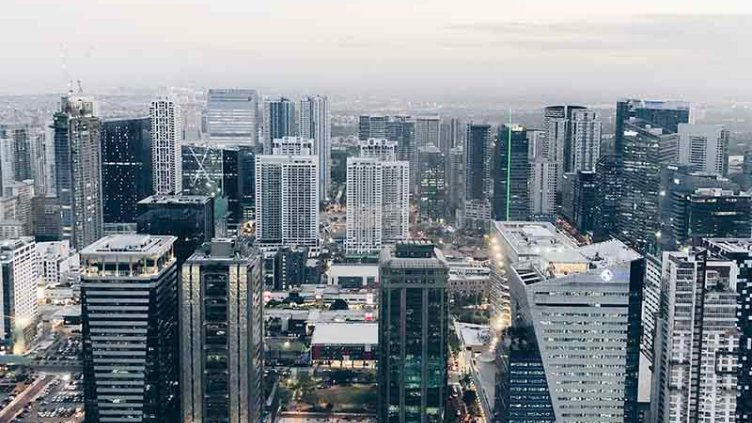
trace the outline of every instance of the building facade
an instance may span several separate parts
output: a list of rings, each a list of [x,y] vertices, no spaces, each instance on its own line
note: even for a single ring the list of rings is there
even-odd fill
[[[85,422],[125,421],[130,420],[153,423],[176,423],[180,421],[178,321],[178,275],[177,262],[173,250],[174,236],[116,235],[103,238],[82,250],[81,289]]]
[[[300,100],[299,105],[299,129],[298,134],[301,138],[314,140],[314,155],[318,156],[319,160],[319,186],[320,202],[325,202],[331,189],[331,114],[329,100],[326,96],[309,96]]]
[[[517,125],[512,126],[502,125],[499,130],[494,157],[493,184],[493,219],[498,220],[527,220],[530,216],[530,176],[529,145],[528,132],[524,127]]]
[[[183,139],[183,129],[181,117],[181,107],[174,99],[167,97],[157,97],[151,102],[150,109],[152,145],[153,181],[153,192],[159,195],[178,194],[182,191],[181,161],[180,156],[180,144]]]
[[[254,145],[258,145],[259,126],[258,93],[252,89],[208,89],[205,117],[205,131],[212,141],[228,142]]]
[[[37,289],[40,279],[38,271],[38,258],[33,238],[6,239],[0,243],[0,287],[3,294],[0,298],[0,340],[2,340],[4,352],[15,354],[23,354],[28,351],[36,334],[36,328],[38,320]]]
[[[728,147],[730,132],[720,125],[704,125],[680,123],[678,127],[679,140],[678,153],[678,165],[690,165],[693,171],[725,176],[728,172]]]

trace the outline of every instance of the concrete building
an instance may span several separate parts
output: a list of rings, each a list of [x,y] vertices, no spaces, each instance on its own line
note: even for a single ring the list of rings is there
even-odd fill
[[[38,272],[38,261],[33,238],[6,239],[0,243],[0,289],[3,294],[0,298],[0,339],[3,345],[4,351],[14,354],[23,354],[27,352],[37,332],[38,311],[37,298],[37,288],[40,278]]]
[[[327,272],[328,285],[336,286],[345,289],[350,289],[373,288],[378,282],[378,266],[374,264],[357,264],[333,263],[329,268]]]
[[[70,274],[79,272],[80,268],[80,258],[79,254],[70,248],[70,243],[67,241],[38,242],[35,247],[38,263],[37,268],[37,272],[42,279],[42,283],[46,286],[52,286],[66,283]]]
[[[287,156],[304,156],[315,155],[315,142],[313,139],[294,136],[286,136],[271,141],[272,155]]]
[[[380,260],[380,282],[378,360],[379,399],[378,408],[379,421],[438,422],[443,422],[448,382],[447,360],[449,321],[449,301],[447,288],[448,266],[440,250],[430,243],[422,241],[408,241],[383,250]]]
[[[83,248],[101,237],[103,224],[102,201],[100,136],[101,122],[97,115],[96,104],[93,98],[70,94],[62,98],[60,111],[54,114],[53,121],[56,183],[62,234],[62,239],[69,239],[74,248]]]
[[[720,125],[704,125],[680,123],[678,127],[679,140],[678,153],[678,165],[690,165],[693,171],[725,176],[728,172],[728,147],[730,132]]]
[[[182,192],[181,153],[180,146],[183,139],[183,134],[180,105],[173,99],[169,97],[158,97],[151,101],[150,110],[152,144],[153,190],[156,195],[178,194]]]
[[[361,153],[372,157],[347,158],[347,236],[345,244],[348,254],[374,254],[381,250],[383,244],[393,243],[397,241],[407,239],[409,227],[409,163],[405,161],[396,161],[391,153],[394,148],[394,144],[384,140],[370,140],[361,143]]]
[[[523,222],[495,222],[493,244],[498,255],[496,265],[507,270],[500,282],[508,284],[510,303],[511,329],[503,331],[497,350],[497,378],[495,418],[500,421],[526,420],[555,422],[612,422],[637,421],[640,318],[642,288],[645,275],[645,261],[639,254],[616,240],[579,247],[549,223]],[[529,386],[538,386],[533,395],[528,396],[509,388],[521,376],[530,378]],[[526,373],[537,367],[536,373]]]
[[[115,422],[135,419],[145,423],[176,423],[180,421],[178,304],[178,276],[177,261],[173,251],[174,236],[116,235],[103,238],[82,250],[81,288],[85,422]]]
[[[257,240],[261,243],[269,246],[296,245],[316,247],[319,239],[318,192],[318,157],[309,155],[290,156],[270,155],[257,156],[255,172]]]
[[[212,142],[249,144],[253,146],[257,145],[260,126],[258,103],[258,93],[252,89],[208,89],[205,115],[206,133]]]
[[[342,368],[375,368],[379,336],[378,323],[347,322],[349,323],[319,323],[315,325],[311,339],[311,362],[324,366]]]
[[[283,97],[277,98],[265,98],[263,104],[263,132],[264,154],[271,154],[271,144],[273,140],[282,138],[288,136],[294,136],[298,135],[296,123],[295,102],[290,99]]]
[[[180,287],[181,369],[181,393],[183,421],[205,421],[218,419],[226,422],[240,423],[261,421],[265,396],[263,384],[263,292],[260,255],[256,249],[240,240],[215,239],[200,248],[183,264]]]
[[[415,118],[415,132],[416,146],[418,149],[431,145],[437,148],[440,148],[441,130],[441,120],[439,116],[419,116]]]

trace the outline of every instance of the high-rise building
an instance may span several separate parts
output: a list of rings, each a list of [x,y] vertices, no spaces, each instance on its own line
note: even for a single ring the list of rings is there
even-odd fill
[[[729,261],[733,263],[736,271],[729,279],[730,284],[732,280],[736,285],[737,300],[736,309],[736,315],[737,319],[735,325],[738,330],[739,342],[731,347],[738,347],[735,372],[736,378],[735,420],[731,419],[726,421],[746,422],[752,419],[752,323],[752,293],[752,268],[749,264],[752,259],[752,243],[748,237],[734,239],[728,238],[703,240],[702,246],[714,260]],[[726,365],[733,365],[734,355],[726,356]],[[724,376],[733,379],[734,375],[734,368],[729,368],[730,372]],[[708,313],[704,313],[707,318],[711,318]],[[719,381],[715,377],[710,381]],[[711,391],[709,399],[713,399]],[[725,415],[725,411],[721,415]],[[716,421],[724,421],[720,419]]]
[[[372,254],[380,251],[383,245],[407,239],[409,227],[409,162],[395,160],[394,155],[395,143],[386,140],[361,141],[361,157],[347,159],[347,237],[344,243],[349,254]]]
[[[678,127],[679,140],[678,151],[678,165],[690,165],[694,171],[720,175],[725,176],[728,172],[728,155],[729,131],[720,125],[704,125],[680,123]]]
[[[320,202],[324,202],[328,198],[328,194],[331,188],[331,181],[330,177],[331,167],[331,115],[328,97],[322,96],[311,96],[300,99],[299,108],[299,128],[298,135],[302,138],[314,140],[314,155],[317,155],[319,159],[319,186]]]
[[[271,154],[271,144],[273,140],[289,136],[297,136],[295,105],[294,101],[285,97],[273,98],[275,99],[268,98],[264,100],[263,107],[263,132],[264,154]]]
[[[620,177],[616,155],[603,155],[596,164],[596,183],[597,197],[595,215],[594,240],[605,240],[612,236],[617,234],[617,230],[619,207],[619,201],[623,182]]]
[[[181,170],[180,144],[183,138],[182,134],[181,107],[174,99],[167,97],[158,97],[151,102],[150,110],[152,146],[153,182],[154,192],[159,195],[178,194],[182,191],[181,185],[182,181]]]
[[[674,251],[693,245],[701,238],[715,238],[719,237],[734,238],[750,237],[752,233],[752,221],[750,217],[752,210],[752,195],[741,190],[739,186],[716,173],[704,173],[692,172],[692,165],[676,166],[665,166],[662,173],[660,218],[661,228],[660,244],[665,251]]]
[[[446,158],[440,149],[436,146],[430,144],[419,148],[419,153],[421,169],[419,173],[419,185],[418,210],[420,218],[435,221],[439,221],[447,218],[447,203]]]
[[[40,279],[38,271],[38,258],[33,238],[6,239],[0,243],[0,291],[4,294],[0,296],[0,339],[6,351],[13,354],[23,354],[27,352],[36,334],[38,316],[37,289]]]
[[[444,405],[447,395],[447,362],[449,319],[449,299],[447,287],[448,265],[441,251],[432,244],[424,241],[399,242],[394,249],[385,248],[381,254],[379,270],[380,276],[378,375],[379,391],[378,418],[383,422],[444,422]]]
[[[752,188],[752,150],[746,150],[744,153],[744,159],[742,167],[742,189],[748,190]]]
[[[562,196],[561,213],[581,234],[592,234],[596,229],[597,211],[599,203],[598,190],[598,180],[596,171],[581,171],[574,173],[568,173],[564,175],[562,187],[562,192],[566,194]]]
[[[668,133],[677,133],[679,123],[689,123],[690,113],[690,107],[689,103],[681,101],[646,100],[640,99],[622,99],[617,102],[616,109],[614,151],[618,167],[622,167],[621,158],[628,148],[625,144],[626,131],[625,124],[632,119],[637,119],[646,122],[652,127],[661,128]]]
[[[275,291],[287,291],[292,288],[300,287],[305,282],[306,276],[306,265],[308,258],[308,248],[304,247],[290,246],[282,246],[272,253],[267,253],[267,258],[273,262],[269,266],[273,268],[270,273],[269,281],[272,282],[268,288]]]
[[[622,184],[618,202],[618,216],[616,220],[617,231],[614,235],[635,249],[644,253],[656,251],[661,238],[659,212],[661,170],[663,166],[673,163],[674,154],[665,154],[666,150],[672,150],[676,143],[677,135],[643,120],[632,118],[621,125],[623,131],[620,175]]]
[[[262,265],[258,251],[242,239],[216,239],[198,249],[183,265],[181,274],[179,315],[180,325],[182,422],[221,421],[233,423],[260,422],[265,397],[263,381],[263,306]]]
[[[305,138],[294,136],[287,136],[272,140],[271,145],[271,154],[274,155],[283,156],[287,155],[298,156],[305,155],[303,156],[315,155],[314,152],[315,145],[313,139]]]
[[[93,98],[71,94],[61,99],[61,110],[53,115],[53,123],[55,154],[55,167],[57,194],[60,211],[61,226],[63,239],[69,239],[74,248],[80,249],[101,238],[103,228],[100,139],[101,121],[96,115],[96,105]]]
[[[315,247],[318,243],[318,175],[318,157],[310,155],[257,155],[255,172],[257,240],[266,245],[300,245]]]
[[[496,267],[505,269],[506,279],[499,279],[505,286],[491,291],[509,292],[511,331],[502,317],[500,343],[496,349],[497,379],[495,421],[584,422],[637,422],[638,370],[641,326],[642,288],[645,275],[645,261],[640,255],[619,241],[613,240],[579,247],[549,222],[495,222],[492,241],[497,255]],[[526,377],[534,390],[528,394],[520,385]]]
[[[105,223],[122,223],[135,222],[137,215],[137,203],[153,193],[154,188],[152,174],[153,170],[151,142],[151,122],[149,118],[137,118],[133,119],[112,119],[103,121],[101,137],[102,171],[103,217]]]
[[[1,153],[3,164],[9,164],[10,166],[7,170],[6,182],[11,175],[13,180],[19,181],[31,179],[35,179],[35,169],[33,165],[33,158],[32,154],[34,139],[33,128],[27,125],[0,125],[0,143],[3,144]]]
[[[138,204],[137,232],[141,234],[158,235],[171,235],[177,238],[174,244],[174,251],[180,266],[200,246],[214,237],[215,224],[214,217],[214,199],[206,196],[194,196],[174,195],[166,196],[154,195],[141,200]]]
[[[465,191],[464,200],[482,200],[489,201],[492,192],[491,169],[493,164],[492,157],[492,151],[493,143],[491,130],[491,126],[487,124],[478,124],[468,123],[465,148]]]
[[[460,147],[464,145],[463,140],[465,129],[458,118],[451,118],[441,122],[439,146],[438,146],[444,155],[449,157],[449,153],[452,148]]]
[[[82,250],[81,287],[85,422],[125,421],[132,420],[155,423],[180,421],[178,321],[178,268],[173,250],[174,236],[114,235],[102,238]]]
[[[383,139],[387,138],[387,124],[389,117],[382,115],[360,115],[359,119],[358,136],[359,140],[367,140],[371,138],[378,139]]]
[[[212,143],[185,143],[182,147],[182,194],[214,197],[214,217],[217,224],[217,233],[223,236],[235,232],[243,217],[240,203],[239,178],[239,150],[237,146]]]
[[[255,89],[210,89],[208,92],[205,116],[206,132],[211,141],[228,142],[243,144],[258,145],[259,124],[258,95]]]
[[[528,220],[530,215],[530,191],[528,186],[530,179],[529,143],[528,132],[524,127],[517,125],[510,126],[502,125],[499,129],[494,157],[493,186],[493,219],[498,220]],[[542,179],[540,183],[545,183]]]
[[[737,276],[739,271],[735,262],[724,258],[712,257],[705,248],[681,252],[663,252],[661,299],[656,329],[654,348],[655,353],[653,379],[651,390],[651,418],[656,422],[693,421],[737,421],[735,417],[738,395],[750,395],[737,392],[737,376],[741,362],[739,358],[740,332],[737,322],[738,297]],[[742,322],[745,327],[750,322]]]
[[[415,131],[416,147],[419,149],[428,145],[432,145],[438,148],[440,146],[441,132],[441,121],[439,116],[419,116],[415,118]]]
[[[596,164],[600,156],[600,150],[602,123],[597,113],[586,109],[576,109],[572,111],[570,124],[571,126],[571,144],[565,165],[565,172],[590,171],[595,170]]]

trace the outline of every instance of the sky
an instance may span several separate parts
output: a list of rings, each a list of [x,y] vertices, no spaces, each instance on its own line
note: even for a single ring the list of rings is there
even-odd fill
[[[1,0],[0,5],[0,94],[54,93],[66,91],[69,80],[81,80],[86,91],[101,92],[122,88],[151,90],[167,86],[248,87],[270,92],[305,91],[347,96],[391,96],[436,99],[484,98],[595,101],[624,96],[665,97],[705,100],[752,100],[752,47],[752,2],[741,0],[633,0],[620,2],[605,0],[101,0]]]

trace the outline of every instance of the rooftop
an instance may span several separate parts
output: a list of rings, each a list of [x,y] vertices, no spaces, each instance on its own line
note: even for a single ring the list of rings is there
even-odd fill
[[[119,234],[104,237],[84,248],[81,252],[82,255],[92,256],[101,255],[128,255],[145,256],[160,255],[170,250],[176,238],[172,236],[158,236],[138,234]]]
[[[204,204],[210,202],[210,196],[193,195],[152,195],[138,202],[138,204]]]
[[[316,325],[310,345],[374,345],[378,344],[378,323],[321,323]]]

